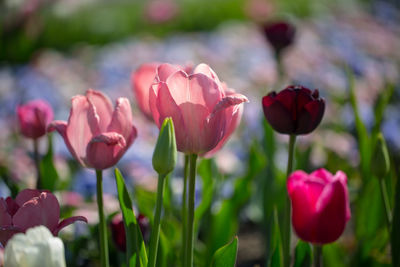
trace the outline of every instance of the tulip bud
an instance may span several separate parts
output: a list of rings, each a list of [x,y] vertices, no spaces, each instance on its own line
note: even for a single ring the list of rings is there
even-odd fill
[[[268,24],[264,26],[263,27],[263,31],[266,38],[271,45],[274,49],[276,54],[280,54],[282,50],[286,49],[288,47],[293,43],[295,35],[296,30],[294,26],[288,22],[282,21],[281,22],[277,22]]]
[[[4,264],[8,267],[18,267],[22,266],[27,267],[66,267],[63,243],[61,239],[53,236],[47,228],[43,226],[39,226],[27,230],[26,234],[18,233],[8,243],[5,249]]]
[[[175,136],[174,127],[173,123],[172,118],[166,118],[163,123],[161,128],[155,149],[153,155],[152,164],[153,162],[153,167],[157,172],[158,174],[162,175],[166,175],[171,172],[172,172],[175,166],[177,158],[177,152]]]
[[[53,111],[50,105],[46,101],[40,100],[34,100],[22,105],[17,107],[17,112],[18,120],[21,132],[25,137],[35,139],[39,138],[46,134],[47,127],[49,123],[53,120]]]
[[[388,152],[385,140],[382,134],[380,132],[377,137],[377,143],[376,143],[373,155],[372,160],[371,168],[372,174],[379,178],[383,178],[389,173],[390,169],[390,161]]]

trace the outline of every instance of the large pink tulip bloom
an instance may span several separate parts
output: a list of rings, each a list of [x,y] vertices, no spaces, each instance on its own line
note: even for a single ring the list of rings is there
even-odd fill
[[[21,132],[25,137],[35,139],[39,138],[46,134],[46,130],[48,125],[53,119],[53,111],[50,105],[46,101],[38,99],[30,101],[23,105],[17,106],[17,112],[18,120]]]
[[[79,95],[72,98],[72,106],[68,122],[62,121],[53,121],[48,130],[56,129],[62,136],[70,152],[83,166],[93,168],[97,170],[102,170],[115,165],[123,155],[133,142],[137,135],[136,129],[132,123],[132,115],[130,103],[127,98],[119,98],[116,102],[116,106],[114,110],[110,99],[105,95],[98,91],[92,90],[88,90],[85,96]]]
[[[351,216],[347,185],[347,178],[345,173],[339,171],[334,175],[324,169],[318,169],[310,174],[300,171],[296,171],[291,174],[288,180],[287,185],[288,192],[292,203],[292,220],[293,226],[298,236],[305,241],[317,244],[324,244],[333,242],[338,239],[343,232],[346,224]]]
[[[61,229],[77,221],[82,221],[87,223],[87,219],[82,216],[76,216],[65,219],[59,222],[60,218],[60,207],[57,199],[51,192],[31,189],[26,189],[21,191],[14,200],[10,197],[5,198],[0,198],[0,242],[4,247],[10,238],[16,233],[21,233],[32,227],[40,225],[44,225],[56,236]]]
[[[176,138],[178,150],[185,153],[203,154],[208,152],[217,147],[220,142],[225,142],[224,138],[229,136],[232,122],[237,125],[237,121],[233,120],[237,112],[240,112],[240,105],[244,102],[248,102],[247,98],[243,95],[231,92],[227,92],[226,87],[218,78],[214,71],[207,64],[201,64],[196,67],[190,76],[185,71],[177,69],[174,65],[162,64],[157,68],[156,82],[152,86],[150,92],[150,106],[155,123],[160,127],[166,117],[172,117],[176,131]]]

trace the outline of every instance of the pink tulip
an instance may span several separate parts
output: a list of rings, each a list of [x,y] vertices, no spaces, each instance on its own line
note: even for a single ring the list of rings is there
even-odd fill
[[[186,72],[168,64],[162,64],[157,69],[156,82],[152,86],[150,93],[150,106],[155,123],[160,127],[166,117],[172,117],[174,123],[178,150],[185,153],[203,154],[212,150],[221,142],[225,142],[224,138],[228,137],[232,121],[243,102],[248,102],[247,98],[243,95],[231,92],[227,92],[223,83],[221,83],[214,71],[205,64],[200,64],[194,69],[193,74],[189,75]]]
[[[62,136],[70,152],[83,166],[93,168],[97,170],[102,170],[115,165],[127,150],[133,142],[137,135],[136,129],[132,123],[132,116],[130,102],[125,98],[119,98],[116,102],[116,106],[114,110],[110,99],[105,95],[98,91],[92,90],[88,90],[85,96],[79,95],[72,98],[72,105],[68,122],[62,121],[55,121],[50,124],[49,131],[57,130]]]
[[[48,125],[53,119],[53,111],[50,105],[46,101],[42,100],[34,100],[26,103],[17,107],[17,114],[20,128],[21,132],[25,137],[35,139],[39,138],[46,134],[46,130]]]
[[[305,241],[317,244],[324,244],[333,242],[338,239],[343,232],[346,224],[351,216],[347,185],[347,178],[345,173],[339,171],[334,175],[324,169],[320,169],[308,174],[302,171],[296,171],[291,174],[288,180],[287,185],[289,195],[292,205],[292,220],[293,226],[298,236]]]
[[[53,194],[48,191],[43,191],[32,189],[26,189],[21,191],[14,200],[10,197],[5,198],[0,198],[0,242],[4,247],[10,238],[16,233],[21,233],[32,227],[40,225],[44,225],[56,236],[61,229],[77,221],[83,221],[87,223],[86,217],[80,216],[76,216],[64,219],[59,223],[60,215],[60,207],[57,199]]]
[[[136,71],[132,73],[131,82],[134,94],[138,105],[140,110],[147,118],[151,120],[153,119],[149,104],[149,92],[150,88],[154,82],[157,82],[156,77],[158,77],[157,73],[158,67],[162,64],[153,62],[151,63],[146,63],[141,65]],[[170,65],[168,64],[173,72],[179,70],[183,70],[187,72],[192,72],[192,67],[189,63],[184,67],[177,65]],[[160,75],[164,76],[163,74]]]

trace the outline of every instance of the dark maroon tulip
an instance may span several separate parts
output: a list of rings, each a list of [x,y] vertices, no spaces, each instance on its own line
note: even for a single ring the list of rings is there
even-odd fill
[[[293,135],[298,135],[307,134],[311,132],[318,126],[322,119],[325,108],[325,100],[319,97],[319,93],[317,89],[313,91],[302,86],[289,86],[277,94],[276,92],[272,92],[262,98],[262,102],[264,113],[267,120],[274,130],[280,133]]]
[[[116,246],[120,251],[125,252],[126,250],[126,238],[125,231],[122,214],[117,214],[113,219],[111,223],[111,227],[112,237]],[[136,218],[142,233],[144,240],[146,240],[149,238],[150,228],[149,222],[148,218],[141,214],[139,214]]]
[[[265,35],[266,38],[271,45],[274,49],[277,54],[278,54],[284,49],[291,45],[293,43],[296,31],[294,26],[288,22],[280,21],[281,22],[277,22],[266,24],[268,25],[263,26],[263,31]]]

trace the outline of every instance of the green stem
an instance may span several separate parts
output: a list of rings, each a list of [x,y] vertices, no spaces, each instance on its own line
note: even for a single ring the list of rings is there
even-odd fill
[[[187,240],[187,250],[186,263],[185,267],[193,267],[193,259],[194,237],[194,223],[195,201],[195,187],[196,169],[196,165],[197,155],[195,154],[191,154],[190,157],[190,167],[189,184],[188,207],[188,213]]]
[[[379,185],[382,198],[384,206],[385,212],[385,214],[388,230],[390,234],[392,216],[391,211],[389,199],[386,186],[384,177],[380,177],[382,178],[379,178]]]
[[[161,214],[163,199],[163,195],[165,184],[165,179],[166,175],[159,175],[157,193],[157,197],[156,208],[154,218],[153,230],[152,230],[150,239],[149,258],[148,267],[155,267],[156,265],[156,260],[159,240],[160,226]]]
[[[103,207],[103,203],[102,174],[102,170],[96,170],[97,186],[97,203],[98,207],[99,223],[100,245],[100,252],[101,266],[104,267],[109,267],[108,243],[107,234],[107,228],[104,215]]]
[[[281,86],[284,80],[284,70],[282,62],[281,53],[279,52],[280,53],[275,53],[275,57],[276,61],[278,76],[277,83],[276,83],[278,87]]]
[[[317,245],[315,244],[313,245],[314,249],[314,267],[321,267],[322,265],[322,245]]]
[[[182,233],[182,264],[183,266],[186,262],[187,250],[187,242],[186,244],[187,238],[187,189],[188,179],[189,159],[189,155],[185,155],[184,158],[184,176],[183,184],[182,205],[182,226],[183,224]]]
[[[37,175],[36,188],[38,189],[42,189],[41,186],[41,180],[40,163],[40,157],[38,149],[38,139],[34,139],[33,142],[33,155],[36,169]]]
[[[287,192],[286,191],[285,198],[285,204],[284,202],[285,208],[284,213],[282,233],[283,243],[283,247],[284,265],[285,267],[289,267],[290,265],[290,260],[291,226],[290,224],[291,220],[290,221],[291,214],[291,206],[289,197]],[[287,169],[287,173],[286,177],[288,178],[291,173],[293,169],[294,150],[295,146],[296,135],[290,135],[289,145],[288,158]]]

